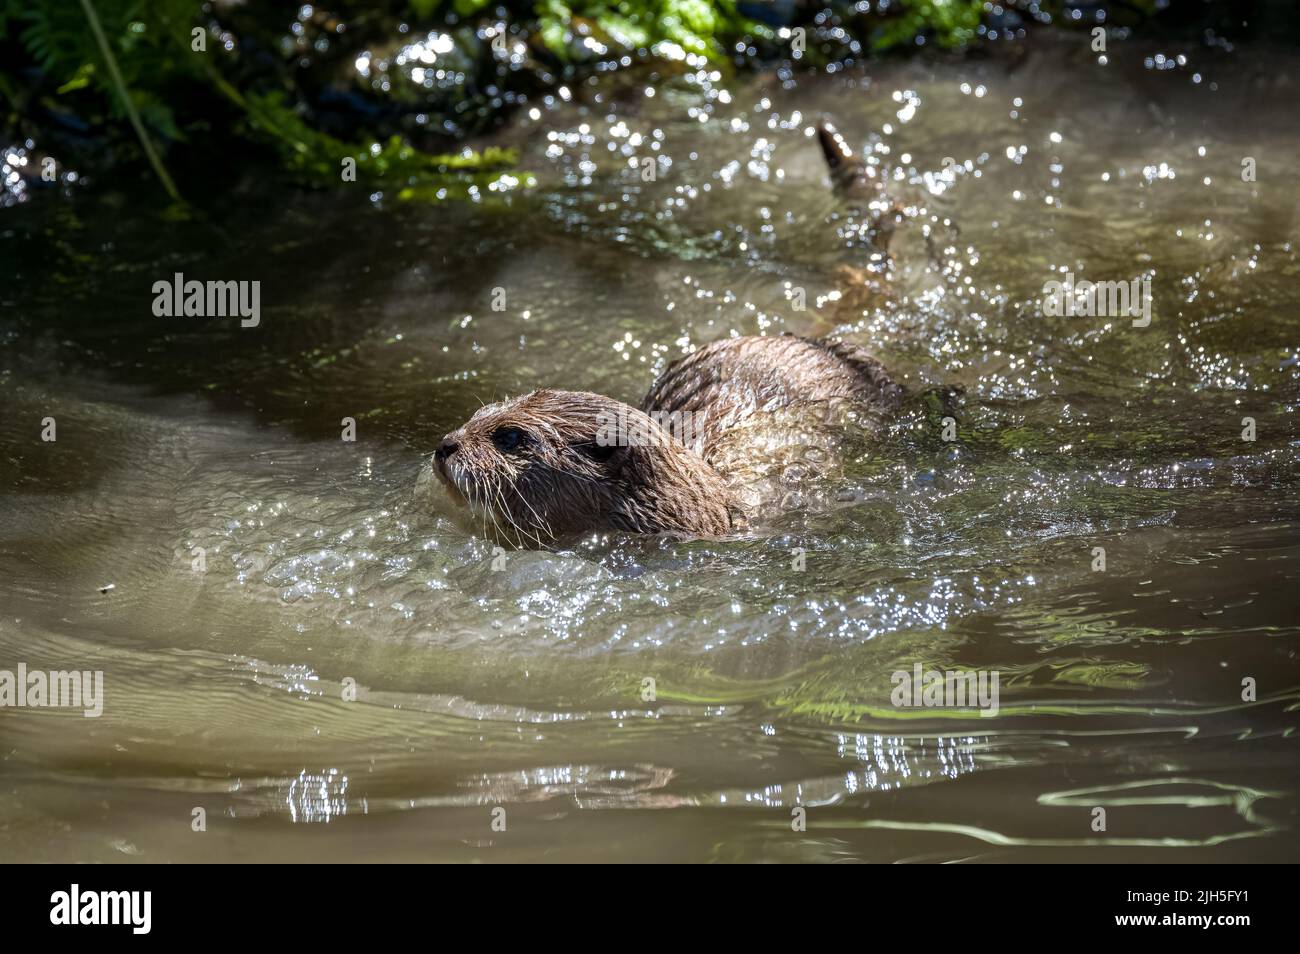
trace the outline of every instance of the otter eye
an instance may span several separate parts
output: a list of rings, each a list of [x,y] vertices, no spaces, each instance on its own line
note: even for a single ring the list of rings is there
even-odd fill
[[[506,453],[513,451],[522,443],[526,433],[522,429],[515,427],[502,427],[494,431],[491,436],[493,443],[501,452]]]

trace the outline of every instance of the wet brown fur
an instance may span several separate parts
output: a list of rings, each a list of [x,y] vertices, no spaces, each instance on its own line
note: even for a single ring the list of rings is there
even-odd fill
[[[882,365],[861,348],[841,342],[784,335],[775,337],[746,336],[715,341],[670,364],[654,383],[641,405],[646,412],[681,416],[689,412],[693,432],[699,437],[703,457],[717,467],[728,433],[752,419],[800,408],[814,410],[823,418],[835,407],[855,406],[879,415],[894,413],[902,403],[903,389],[891,381]]]

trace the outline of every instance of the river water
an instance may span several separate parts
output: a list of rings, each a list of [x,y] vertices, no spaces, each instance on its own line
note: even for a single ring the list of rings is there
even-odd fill
[[[495,141],[516,147],[538,184],[473,202],[412,203],[353,184],[301,194],[247,177],[189,222],[134,209],[107,181],[91,182],[76,201],[42,195],[0,217],[0,668],[102,670],[104,710],[0,708],[0,856],[14,860],[1295,861],[1300,683],[1300,431],[1300,283],[1295,52],[1115,42],[1104,65],[1082,37],[1042,35],[1026,60],[896,61],[824,75],[620,74],[520,115]],[[495,549],[427,477],[436,440],[487,401],[543,386],[598,391],[635,404],[673,355],[722,335],[832,332],[869,347],[912,386],[964,386],[947,441],[938,407],[918,401],[878,440],[858,440],[845,473],[756,533],[716,542],[604,536],[557,551]],[[823,115],[875,156],[897,190],[935,216],[933,260],[914,219],[896,237],[896,273],[869,296],[845,288],[870,260],[860,217],[833,197],[809,126]],[[174,275],[261,281],[261,320],[154,317],[152,285]],[[894,706],[891,674],[916,667],[998,673],[999,711]],[[1092,281],[1150,279],[1150,320],[1043,314],[1044,285],[1069,273]],[[657,157],[653,182],[632,160]]]

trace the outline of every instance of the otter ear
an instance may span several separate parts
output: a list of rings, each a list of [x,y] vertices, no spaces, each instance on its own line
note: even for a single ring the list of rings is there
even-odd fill
[[[621,466],[627,455],[629,449],[626,445],[606,444],[594,441],[573,444],[573,449],[583,456],[607,468],[616,469]]]

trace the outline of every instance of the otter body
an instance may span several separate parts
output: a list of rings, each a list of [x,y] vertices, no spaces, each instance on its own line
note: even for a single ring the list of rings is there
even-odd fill
[[[464,426],[446,435],[434,456],[434,467],[443,483],[497,532],[520,545],[543,544],[593,530],[716,536],[734,531],[756,504],[754,480],[791,446],[826,445],[847,412],[862,420],[879,420],[897,411],[905,394],[876,360],[858,347],[825,340],[784,336],[734,338],[712,343],[670,364],[654,383],[639,409],[593,393],[544,390],[481,408]]]
[[[671,363],[655,381],[641,405],[643,412],[689,419],[704,458],[713,461],[732,430],[755,417],[762,418],[785,411],[828,410],[849,405],[874,413],[893,413],[901,403],[904,390],[889,378],[883,366],[861,348],[839,342],[790,336],[770,337],[751,336],[717,340]]]

